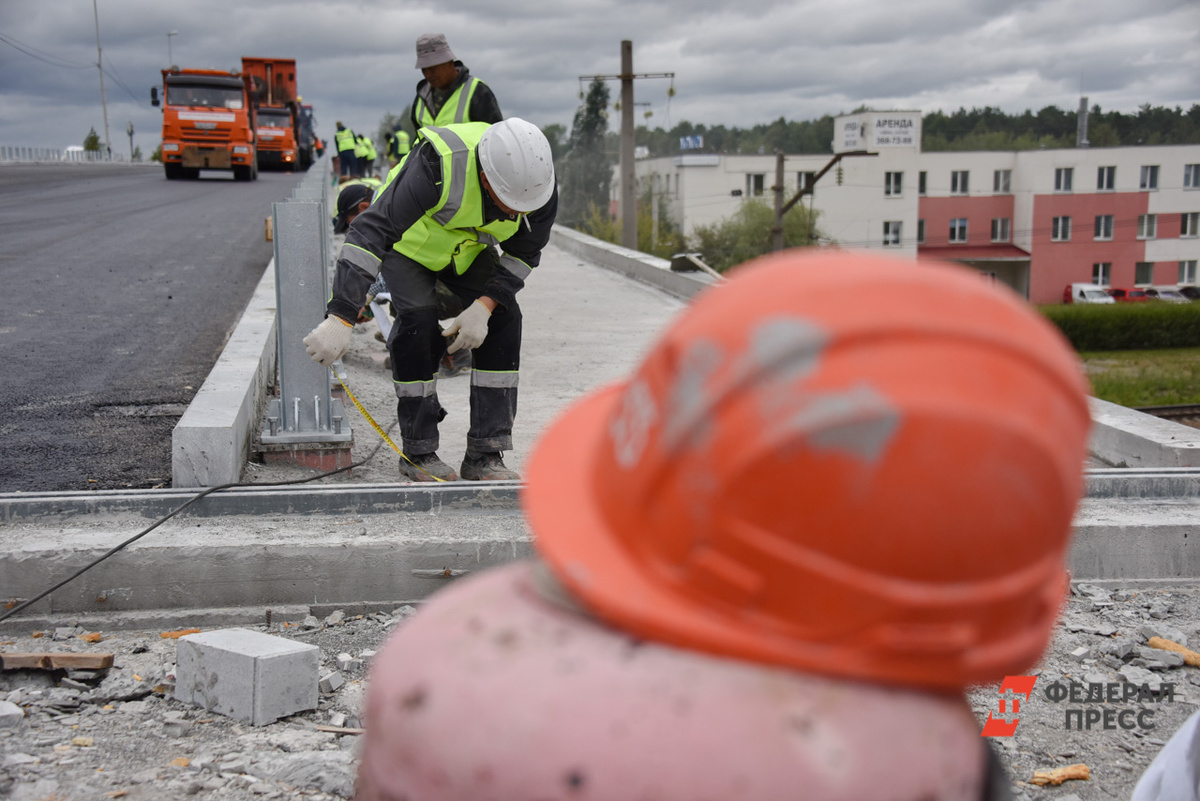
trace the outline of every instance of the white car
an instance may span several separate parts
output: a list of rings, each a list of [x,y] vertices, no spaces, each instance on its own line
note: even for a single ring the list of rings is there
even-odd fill
[[[1184,295],[1175,287],[1157,286],[1145,288],[1147,296],[1153,300],[1157,300],[1178,303],[1190,303],[1189,298]]]

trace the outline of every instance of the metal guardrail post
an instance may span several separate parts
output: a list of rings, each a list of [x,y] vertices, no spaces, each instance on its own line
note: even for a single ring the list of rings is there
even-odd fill
[[[318,180],[311,182],[306,178],[289,201],[273,204],[276,281],[279,397],[270,399],[261,435],[262,444],[294,446],[306,443],[349,446],[352,440],[351,429],[342,401],[331,396],[329,370],[311,361],[302,342],[303,337],[322,320],[329,291],[328,275],[330,218],[326,210],[325,193]]]

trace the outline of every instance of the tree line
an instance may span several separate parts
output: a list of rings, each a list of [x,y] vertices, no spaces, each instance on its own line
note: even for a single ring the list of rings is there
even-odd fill
[[[1011,114],[989,107],[930,112],[922,117],[922,150],[927,152],[965,150],[1023,150],[1041,148],[1066,148],[1076,146],[1077,109],[1064,110],[1049,105],[1041,110]],[[744,129],[681,122],[670,129],[638,127],[635,144],[647,146],[651,156],[679,155],[681,137],[703,136],[704,146],[696,152],[734,154],[774,153],[777,149],[789,154],[819,154],[831,152],[834,117],[827,115],[815,120],[789,121],[783,118]],[[1089,111],[1088,140],[1093,147],[1189,144],[1200,144],[1200,102],[1188,108],[1142,105],[1136,112],[1106,111],[1094,104]],[[860,107],[852,114],[868,110]]]

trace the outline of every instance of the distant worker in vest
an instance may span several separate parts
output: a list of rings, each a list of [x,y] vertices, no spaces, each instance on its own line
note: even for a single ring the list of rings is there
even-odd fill
[[[446,413],[439,401],[436,383],[439,362],[445,352],[474,351],[470,390],[470,423],[460,477],[469,480],[518,480],[518,474],[504,465],[501,452],[511,449],[517,402],[522,316],[515,296],[539,261],[557,214],[558,196],[549,142],[535,125],[516,117],[495,124],[475,123],[426,128],[418,145],[388,179],[369,207],[353,220],[341,250],[325,320],[304,339],[309,355],[320,364],[330,367],[349,347],[351,328],[376,277],[383,274],[397,315],[388,341],[403,449],[399,474],[411,481],[451,481],[460,476],[436,454],[440,444],[437,426]],[[440,280],[466,307],[442,332],[439,325],[436,283]]]
[[[484,82],[471,76],[468,68],[456,59],[442,33],[429,33],[418,37],[416,44],[416,66],[425,77],[417,85],[416,96],[411,108],[411,122],[419,137],[421,128],[432,125],[440,126],[469,122],[499,123],[503,116],[493,92]]]
[[[1011,798],[1011,781],[990,741],[1017,728],[1004,699],[1026,700],[1070,586],[1067,566],[1073,515],[1082,493],[1090,418],[1083,366],[1064,336],[1027,303],[950,265],[906,263],[876,255],[804,248],[741,265],[675,317],[631,376],[577,401],[545,430],[531,456],[521,500],[538,558],[477,572],[442,589],[390,638],[371,663],[357,801],[515,799],[738,799],[742,801],[994,801]],[[969,688],[1002,683],[998,712],[980,727],[964,694]]]
[[[342,178],[349,179],[354,178],[357,174],[357,159],[355,154],[356,146],[356,137],[353,131],[347,128],[340,121],[336,123],[335,144],[340,165],[339,174]]]
[[[387,139],[387,153],[389,164],[389,170],[395,167],[404,156],[407,155],[411,148],[409,134],[398,126]]]
[[[360,134],[356,138],[355,154],[358,166],[356,176],[360,178],[368,177],[366,178],[374,177],[373,170],[373,164],[377,154],[373,144],[369,137]]]

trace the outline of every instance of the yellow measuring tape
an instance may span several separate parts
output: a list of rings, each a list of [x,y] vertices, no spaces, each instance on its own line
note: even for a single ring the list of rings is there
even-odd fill
[[[446,480],[433,475],[414,463],[394,442],[382,427],[372,417],[350,390],[342,376],[335,371],[334,373],[346,394],[360,413],[389,446],[403,459],[437,482],[443,482]]]

